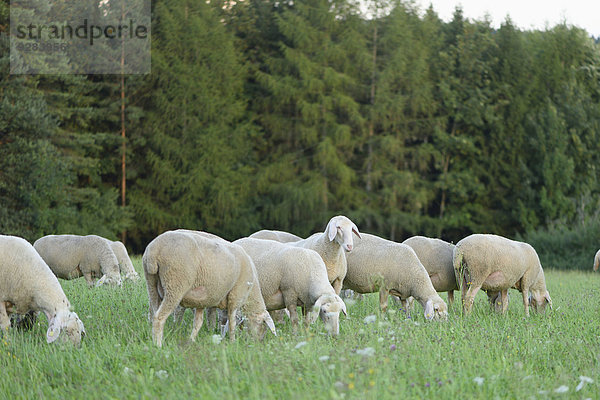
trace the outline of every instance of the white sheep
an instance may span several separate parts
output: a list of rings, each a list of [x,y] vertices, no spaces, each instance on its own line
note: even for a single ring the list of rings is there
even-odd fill
[[[110,245],[118,261],[120,270],[123,275],[124,275],[124,279],[129,279],[133,281],[137,281],[139,279],[139,275],[135,270],[132,263],[125,246],[122,242],[118,241],[109,241]]]
[[[142,260],[153,318],[152,327],[152,337],[157,346],[161,347],[165,321],[178,305],[195,309],[191,340],[195,340],[203,321],[203,309],[209,307],[227,308],[229,323],[229,333],[231,341],[235,339],[236,312],[241,308],[248,318],[251,332],[256,336],[262,336],[264,322],[275,335],[275,328],[272,320],[265,307],[254,265],[249,257],[240,246],[225,241],[185,232],[168,231],[155,238],[146,248]]]
[[[356,234],[359,238],[361,237],[357,227],[351,220],[344,216],[336,216],[330,219],[324,232],[322,233],[316,233],[305,239],[295,242],[289,243],[289,245],[314,250],[320,255],[326,265],[328,278],[337,295],[340,294],[345,276],[347,272],[347,264],[345,252],[351,253],[353,246],[353,240],[352,233]]]
[[[79,236],[75,235],[48,235],[37,240],[33,246],[57,277],[69,280],[83,276],[90,287],[94,285],[94,278],[99,277],[96,287],[103,284],[121,285],[121,280],[118,261],[111,247],[106,239],[96,235]]]
[[[271,240],[277,241],[283,243],[295,242],[303,239],[302,238],[294,234],[282,231],[272,230],[261,230],[254,233],[249,236],[251,238]]]
[[[71,306],[56,277],[30,243],[20,237],[0,235],[0,329],[7,330],[10,326],[10,314],[26,314],[31,311],[38,312],[44,312],[49,322],[46,338],[48,343],[54,342],[60,337],[67,339],[78,347],[85,332],[83,324],[75,312],[70,311]]]
[[[599,251],[595,254],[593,267],[593,271],[597,271],[600,265],[600,250],[597,250]]]
[[[298,323],[297,306],[302,306],[305,311],[309,311],[305,319],[306,326],[310,324],[320,315],[328,333],[336,337],[339,333],[339,314],[341,310],[346,315],[346,308],[344,302],[335,292],[328,279],[325,265],[319,254],[312,250],[300,248],[269,240],[250,238],[243,238],[234,242],[242,247],[252,259],[256,267],[261,290],[268,311],[288,308],[293,330],[297,331]]]
[[[536,311],[543,312],[548,303],[552,308],[552,302],[546,287],[544,273],[538,256],[534,248],[529,244],[490,234],[473,234],[459,241],[456,245],[453,257],[453,263],[457,280],[460,284],[463,309],[467,314],[471,311],[476,293],[481,289],[488,291],[488,297],[497,297],[496,291],[501,297],[493,302],[500,301],[501,306],[500,312],[504,313],[508,306],[508,289],[512,287],[522,292],[525,314],[529,317],[529,304],[535,307]],[[528,296],[531,291],[531,301]]]
[[[344,287],[359,293],[366,293],[379,292],[381,310],[385,312],[387,308],[389,294],[399,297],[403,302],[405,309],[407,309],[407,299],[412,296],[423,306],[426,319],[447,318],[447,305],[437,293],[425,268],[412,248],[408,245],[387,240],[377,236],[363,233],[361,239],[357,240],[353,250],[346,255],[348,262],[348,270],[344,282]]]
[[[458,290],[458,286],[456,280],[452,261],[454,245],[440,239],[421,236],[414,236],[407,239],[402,243],[410,246],[415,252],[428,273],[432,283],[437,292],[448,292],[448,305],[451,306],[454,300],[454,290]]]

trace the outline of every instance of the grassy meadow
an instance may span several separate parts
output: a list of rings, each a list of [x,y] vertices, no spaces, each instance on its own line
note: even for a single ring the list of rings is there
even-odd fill
[[[42,316],[31,332],[11,331],[0,339],[0,398],[79,398],[94,399],[182,398],[323,399],[470,398],[495,399],[600,398],[600,273],[546,270],[547,285],[553,300],[554,310],[525,319],[520,294],[512,290],[509,311],[505,316],[493,314],[487,305],[485,294],[477,294],[473,315],[465,317],[456,303],[450,309],[448,322],[426,322],[417,303],[410,319],[394,309],[386,315],[379,314],[377,294],[372,294],[359,301],[348,300],[348,318],[341,318],[340,335],[337,339],[327,338],[320,320],[309,329],[294,336],[288,324],[278,325],[278,337],[268,334],[263,342],[254,342],[246,332],[239,333],[237,342],[217,341],[204,325],[195,343],[189,342],[192,314],[187,310],[183,325],[175,325],[170,318],[165,326],[165,344],[160,350],[151,343],[151,329],[147,317],[147,295],[144,278],[136,283],[126,282],[121,289],[105,288],[88,289],[83,279],[60,282],[88,332],[81,348],[75,349],[67,344],[49,345],[45,343],[46,319]],[[141,258],[132,260],[141,274]]]

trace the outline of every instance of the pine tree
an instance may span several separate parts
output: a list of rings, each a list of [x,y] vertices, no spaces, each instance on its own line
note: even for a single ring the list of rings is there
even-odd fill
[[[248,199],[253,189],[251,182],[252,147],[249,142],[253,131],[245,119],[245,104],[241,96],[245,75],[245,70],[233,45],[233,35],[228,32],[211,5],[201,2],[166,1],[156,4],[152,38],[152,72],[139,90],[140,104],[146,115],[139,130],[130,134],[134,152],[132,166],[136,179],[130,190],[130,205],[134,209],[136,226],[129,234],[139,247],[163,230],[182,227],[205,230],[231,238],[246,234],[254,224]]]
[[[255,83],[252,109],[263,132],[264,147],[256,149],[262,162],[259,170],[257,188],[261,196],[261,226],[294,230],[303,235],[323,228],[324,221],[334,213],[351,213],[360,197],[353,188],[357,176],[351,165],[353,154],[363,135],[364,121],[355,95],[362,90],[356,76],[366,63],[366,48],[358,29],[354,11],[343,1],[312,0],[279,5],[280,10],[274,13],[274,24],[269,32],[275,29],[280,33],[266,39],[281,37],[276,51],[264,58],[264,63],[253,70]],[[262,46],[272,52],[274,45]]]

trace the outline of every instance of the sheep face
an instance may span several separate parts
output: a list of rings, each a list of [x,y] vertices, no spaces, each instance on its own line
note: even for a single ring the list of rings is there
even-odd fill
[[[428,320],[447,320],[448,312],[447,306],[445,302],[437,295],[436,298],[430,299],[426,302],[424,313],[425,318]]]
[[[347,313],[345,304],[339,296],[334,294],[335,295],[322,295],[314,304],[311,316],[308,317],[311,324],[316,318],[317,312],[323,323],[325,328],[329,335],[336,336],[339,334],[339,315],[341,311],[346,315]]]
[[[264,338],[266,331],[267,326],[271,332],[276,336],[277,336],[274,323],[269,313],[266,311],[259,314],[250,315],[248,318],[248,325],[252,336],[260,340]]]
[[[352,233],[355,233],[360,239],[360,234],[355,224],[345,216],[336,216],[330,220],[326,229],[327,234],[330,241],[335,241],[347,252],[351,251],[353,247],[353,240]]]
[[[107,274],[104,275],[97,281],[95,286],[97,287],[102,285],[105,284],[113,286],[121,286],[122,281],[121,280],[120,274],[118,272],[118,266],[116,275],[110,274],[111,275]]]
[[[530,306],[534,308],[538,313],[544,313],[547,305],[549,305],[552,310],[552,301],[548,291],[537,291],[533,290],[529,298],[529,302]]]
[[[65,311],[59,311],[50,321],[49,327],[47,333],[47,342],[52,343],[56,341],[60,338],[62,342],[69,341],[77,347],[81,345],[81,340],[86,334],[82,321],[78,318],[77,313]]]

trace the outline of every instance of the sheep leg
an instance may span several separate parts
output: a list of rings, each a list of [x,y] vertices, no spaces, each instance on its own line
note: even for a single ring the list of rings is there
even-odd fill
[[[504,289],[506,290],[502,290],[500,294],[501,298],[501,313],[504,314],[505,314],[508,308],[508,289]]]
[[[469,314],[472,310],[473,305],[475,296],[482,286],[480,285],[471,284],[466,292],[463,305],[463,309],[466,314]]]
[[[385,313],[387,311],[388,303],[388,298],[389,294],[387,289],[383,286],[382,286],[379,291],[379,299],[381,312]]]
[[[216,321],[218,317],[217,307],[211,307],[206,309],[206,313],[207,325],[208,330],[212,332],[215,329],[216,325]]]
[[[91,271],[86,271],[83,275],[87,283],[90,288],[94,286],[94,282]]]
[[[298,331],[299,325],[299,320],[297,310],[298,304],[298,300],[297,296],[293,293],[287,292],[283,293],[283,299],[285,306],[288,310],[290,315],[290,319],[292,326],[292,330],[295,335]],[[309,323],[308,319],[309,319],[304,311],[305,310],[303,307],[303,313],[305,326],[308,327]]]
[[[522,295],[524,307],[525,314],[528,318],[529,316],[529,302],[528,293],[529,291],[522,287]]]
[[[339,295],[342,289],[342,281],[340,278],[336,278],[332,283],[332,285],[336,294]]]
[[[237,311],[234,307],[230,306],[227,310],[229,325],[229,330],[228,330],[230,341],[234,341],[235,339],[235,329],[237,321],[236,320],[236,311]]]
[[[5,302],[1,301],[0,302],[0,329],[3,331],[7,331],[10,327],[10,319],[7,313],[6,306]]]
[[[199,331],[202,326],[203,322],[203,317],[204,309],[202,308],[195,308],[194,311],[194,315],[193,326],[190,338],[194,342],[196,338]]]
[[[451,307],[454,301],[454,292],[453,290],[449,290],[447,293],[448,301],[448,306]]]
[[[400,299],[401,305],[402,306],[407,317],[410,317],[412,301],[410,299],[412,298],[410,297],[405,299]]]
[[[153,340],[158,347],[162,347],[163,332],[165,323],[168,317],[175,309],[179,304],[182,298],[176,298],[171,296],[167,293],[159,307],[154,316],[152,327],[152,332]]]

